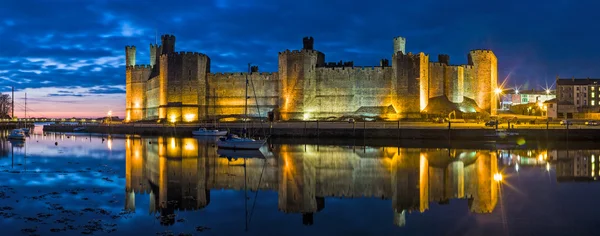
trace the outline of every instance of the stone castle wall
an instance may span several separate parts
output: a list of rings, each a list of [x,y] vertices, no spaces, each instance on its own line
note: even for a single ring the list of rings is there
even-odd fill
[[[247,100],[248,108],[248,117],[265,117],[267,113],[277,108],[280,92],[279,88],[280,84],[279,75],[277,72],[273,73],[247,73],[209,73],[207,79],[207,101],[206,105],[210,120],[215,116],[220,118],[233,117],[240,117],[244,115],[245,109],[245,103],[244,99],[246,91],[246,76],[248,76],[248,96],[251,97]],[[260,106],[257,109],[257,101]]]
[[[391,89],[392,75],[393,71],[391,67],[351,67],[347,68],[341,67],[330,68],[324,67],[316,69],[316,98],[312,104],[307,104],[307,111],[316,112],[315,116],[324,117],[335,116],[337,117],[354,113],[362,107],[372,107],[389,106],[393,104],[393,98]]]
[[[430,62],[429,55],[422,53],[404,53],[406,39],[397,36],[393,42],[395,52],[389,65],[387,59],[382,60],[379,67],[361,67],[348,63],[325,63],[325,54],[315,50],[312,38],[303,38],[304,47],[300,50],[279,52],[277,72],[267,73],[251,72],[249,76],[255,87],[249,86],[248,113],[251,117],[266,117],[270,111],[278,114],[277,118],[284,120],[354,117],[372,117],[393,120],[404,117],[419,118],[431,98],[445,95],[451,103],[461,103],[464,97],[473,98],[480,107],[489,112],[495,112],[493,89],[497,87],[497,60],[493,52],[486,50],[475,50],[468,53],[469,65],[449,66],[449,56],[440,54],[438,63]],[[162,45],[150,45],[150,65],[135,65],[136,47],[126,46],[126,121],[162,119],[172,122],[189,122],[219,118],[240,118],[244,113],[245,73],[210,73],[210,58],[205,54],[193,52],[175,52],[175,36],[165,34],[161,39]],[[256,99],[259,106],[260,114],[256,107]]]

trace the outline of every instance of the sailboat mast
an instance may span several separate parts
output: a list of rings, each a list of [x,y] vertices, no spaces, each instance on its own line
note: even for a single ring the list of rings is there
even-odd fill
[[[246,134],[247,132],[246,128],[247,129],[246,125],[247,119],[247,112],[248,94],[248,74],[251,71],[250,66],[252,64],[248,63],[248,73],[246,74],[245,81],[245,102],[244,119],[244,129],[246,130]]]
[[[27,93],[25,93],[25,126],[27,129]]]

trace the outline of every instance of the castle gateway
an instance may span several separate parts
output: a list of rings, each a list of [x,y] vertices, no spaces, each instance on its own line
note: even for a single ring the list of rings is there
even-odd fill
[[[468,55],[468,65],[450,65],[449,55],[439,55],[438,62],[430,62],[429,55],[422,53],[405,53],[405,39],[401,37],[394,38],[392,60],[382,59],[379,66],[355,67],[352,62],[326,62],[324,53],[315,50],[313,37],[304,38],[302,50],[284,51],[278,54],[278,72],[258,72],[258,67],[252,67],[250,72],[210,73],[210,58],[205,54],[194,52],[175,52],[175,37],[171,35],[162,35],[160,45],[150,44],[150,65],[136,65],[136,46],[126,46],[126,121],[151,120],[159,119],[174,122],[188,122],[217,119],[234,120],[244,115],[245,81],[246,75],[250,80],[248,106],[248,116],[253,117],[266,117],[270,113],[280,120],[333,119],[353,117],[393,120],[401,118],[419,118],[424,114],[446,116],[453,111],[459,114],[472,113],[496,114],[497,98],[493,92],[497,85],[497,58],[491,50],[472,50]]]

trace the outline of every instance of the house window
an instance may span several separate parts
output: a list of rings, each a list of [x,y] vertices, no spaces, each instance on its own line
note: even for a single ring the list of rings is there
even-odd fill
[[[587,97],[587,93],[583,93],[584,97]]]
[[[591,92],[591,97],[594,98],[595,98],[595,92]]]
[[[581,89],[578,87],[576,87],[576,90],[579,91]]]
[[[595,91],[595,87],[591,87],[591,90],[594,91]]]
[[[591,106],[595,106],[595,100],[591,100]]]
[[[553,108],[553,104],[551,104],[553,103],[549,104],[549,108]]]

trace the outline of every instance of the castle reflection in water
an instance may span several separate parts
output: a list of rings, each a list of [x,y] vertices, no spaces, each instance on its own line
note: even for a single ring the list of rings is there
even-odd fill
[[[202,209],[210,205],[210,189],[219,189],[250,190],[269,190],[278,192],[278,209],[283,212],[303,215],[303,224],[312,224],[314,214],[324,209],[327,197],[357,198],[368,197],[391,199],[391,209],[394,213],[393,223],[400,226],[405,224],[406,213],[412,211],[425,212],[431,202],[445,203],[454,198],[468,198],[468,208],[475,213],[491,213],[498,202],[498,183],[494,179],[494,174],[498,173],[497,151],[378,147],[374,148],[364,147],[356,148],[340,146],[296,145],[279,144],[263,150],[264,158],[241,158],[235,159],[219,157],[213,140],[190,138],[159,138],[150,139],[126,139],[126,209],[135,210],[135,194],[148,194],[150,201],[150,213],[171,214],[175,211]]]

